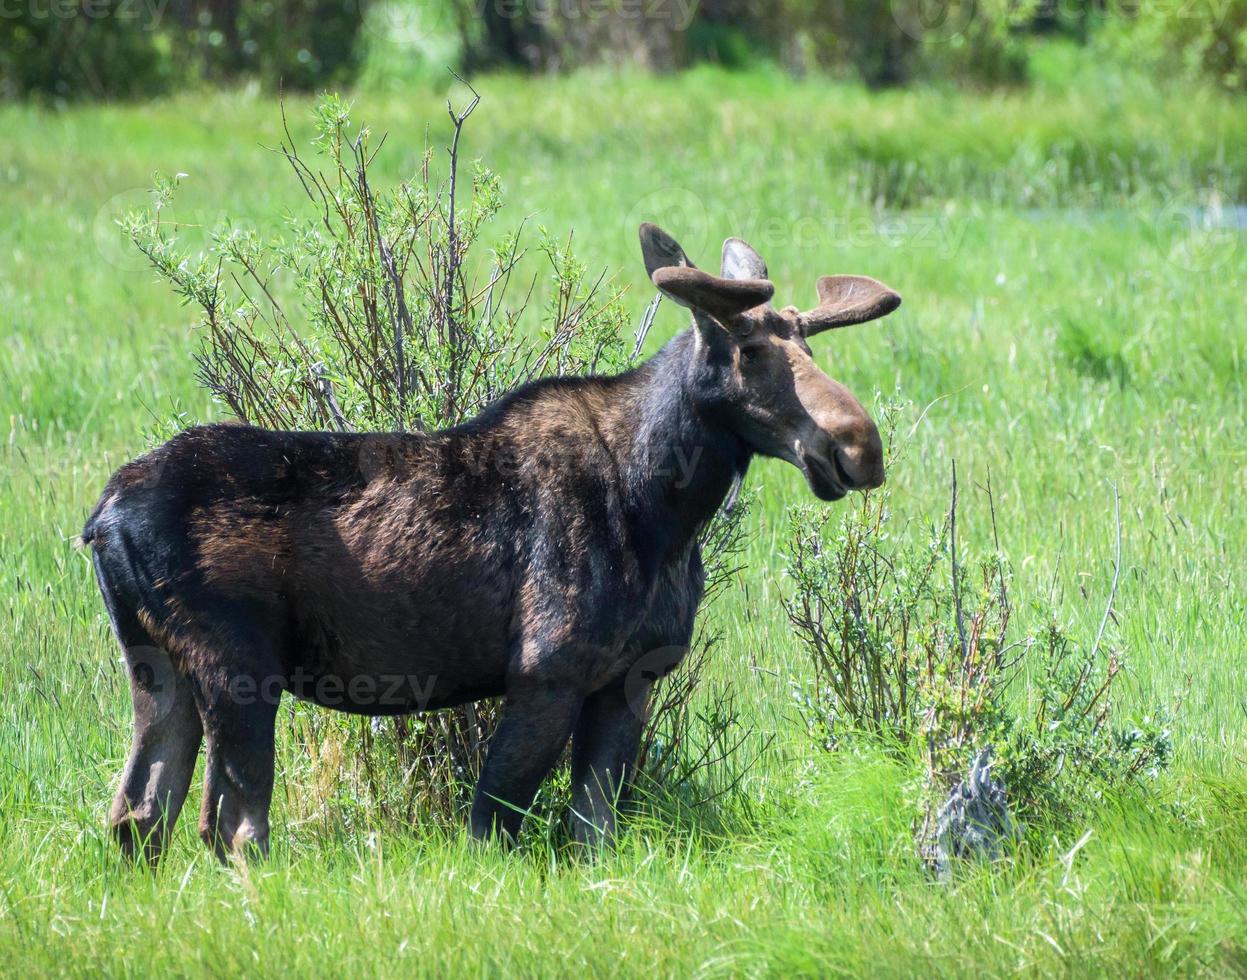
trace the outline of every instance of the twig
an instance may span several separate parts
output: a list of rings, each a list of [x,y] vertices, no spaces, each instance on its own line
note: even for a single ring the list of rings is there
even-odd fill
[[[1090,660],[1094,661],[1109,619],[1111,615],[1113,605],[1118,588],[1121,564],[1122,528],[1120,513],[1120,497],[1116,483],[1110,483],[1114,496],[1116,536],[1116,545],[1113,577],[1109,596],[1103,616],[1094,642],[1090,652]]]
[[[957,559],[956,516],[958,489],[955,458],[952,462],[951,491],[951,499],[949,520],[950,524],[950,548],[952,571],[952,583],[955,604],[956,622],[960,640],[960,648],[963,661],[967,654],[967,642],[959,584],[959,572]]]
[[[394,327],[394,345],[398,407],[397,430],[404,431],[406,423],[407,395],[406,361],[404,344],[406,336],[412,333],[412,319],[406,303],[402,279],[398,272],[390,249],[381,232],[376,205],[367,176],[368,159],[363,146],[363,132],[351,147],[356,164],[356,176],[358,191],[379,252],[386,278],[384,293]]]
[[[473,86],[452,69],[450,73],[472,92],[473,97],[463,112],[456,112],[448,98],[447,108],[454,130],[449,150],[450,162],[447,224],[448,228],[448,249],[444,284],[444,319],[450,351],[451,364],[449,375],[452,387],[448,392],[449,412],[455,411],[457,392],[453,384],[458,375],[459,341],[454,316],[454,279],[459,266],[456,219],[458,148],[463,125],[482,99]]]
[[[318,362],[311,367],[312,375],[332,421],[339,431],[343,432],[352,431],[351,427],[337,402],[333,387],[323,363]]]
[[[634,360],[638,357],[648,334],[651,328],[662,298],[662,293],[655,292],[654,296],[648,304],[636,331],[634,347],[631,356]]]
[[[997,668],[1001,666],[1004,653],[1003,642],[1011,610],[1009,602],[1004,563],[1002,558],[995,505],[991,479],[990,466],[987,471],[986,492],[989,504],[991,523],[995,553],[995,562],[999,587],[998,593],[1002,617],[1002,621],[999,640],[1001,641],[995,652],[995,660]]]

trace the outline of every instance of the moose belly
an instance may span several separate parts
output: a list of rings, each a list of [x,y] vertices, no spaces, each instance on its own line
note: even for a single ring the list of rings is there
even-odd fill
[[[328,708],[350,713],[374,716],[407,714],[451,707],[504,693],[504,686],[500,678],[494,683],[465,683],[463,678],[447,678],[433,674],[355,671],[317,673],[298,665],[286,679],[286,691],[295,697]]]
[[[331,602],[325,595],[300,597],[293,603],[294,625],[287,656],[288,690],[297,697],[340,710],[377,715],[437,709],[504,692],[511,645],[510,613],[496,598],[489,604],[469,583],[459,582],[457,588],[419,587],[377,597],[364,587]]]
[[[302,541],[284,570],[283,583],[291,627],[287,658],[291,694],[329,707],[369,714],[390,714],[444,707],[503,692],[513,632],[514,576],[488,535],[472,533],[468,522],[454,528],[413,513],[382,526],[322,525]]]

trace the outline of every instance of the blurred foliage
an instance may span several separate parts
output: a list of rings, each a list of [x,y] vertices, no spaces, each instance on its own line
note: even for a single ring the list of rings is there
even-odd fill
[[[452,0],[468,68],[514,65],[543,70],[559,70],[594,61],[635,62],[655,70],[669,70],[706,60],[731,68],[744,68],[763,60],[778,61],[794,71],[826,70],[854,73],[871,86],[901,85],[915,78],[941,76],[987,83],[1014,83],[1024,79],[1025,63],[1022,35],[1034,16],[1035,0],[892,0],[882,4],[866,0],[705,0],[695,5],[683,0],[621,0],[605,5],[588,0],[572,0],[555,5]]]
[[[118,96],[131,97],[165,89],[170,81],[171,63],[162,36],[153,27],[151,9],[137,6],[129,0],[102,0],[84,8],[28,5],[4,11],[0,18],[0,97],[11,99],[37,93],[61,98]]]
[[[200,77],[211,80],[256,77],[269,86],[308,90],[349,81],[358,69],[363,46],[357,42],[365,10],[359,0],[174,0],[170,11],[178,23],[170,34],[177,61]]]
[[[270,88],[314,89],[318,86],[350,82],[359,67],[364,47],[358,42],[365,9],[357,0],[56,0],[31,0],[0,13],[0,97],[49,96],[55,98],[131,98],[158,94],[176,86],[205,81],[217,83],[255,78]]]
[[[1188,0],[1182,3],[1129,3],[1114,16],[1107,17],[1103,29],[1097,36],[1102,50],[1108,55],[1156,70],[1180,73],[1189,77],[1209,80],[1227,89],[1240,92],[1247,88],[1247,0]]]
[[[1025,79],[1026,59],[1019,32],[1030,24],[1034,5],[1026,0],[900,0],[879,4],[861,0],[778,0],[783,18],[797,25],[809,35],[817,63],[825,66],[850,65],[869,86],[899,85],[924,76],[996,84],[1016,83]]]
[[[460,38],[465,69],[472,70],[502,66],[518,66],[542,71],[565,70],[596,62],[632,63],[656,70],[669,70],[687,64],[686,37],[692,24],[703,14],[695,0],[460,0],[448,0]]]
[[[370,87],[424,82],[450,64],[469,72],[501,68],[560,73],[592,64],[628,64],[664,73],[707,61],[733,70],[773,65],[797,75],[816,73],[860,80],[872,88],[936,82],[985,87],[1021,85],[1031,79],[1035,38],[1060,38],[1118,64],[1205,80],[1238,92],[1247,84],[1247,0],[1203,0],[1145,5],[1134,0],[694,0],[307,0],[25,0],[0,15],[0,97],[133,98],[194,84],[257,81],[271,89],[311,89],[349,84],[359,78]]]
[[[557,4],[536,0],[448,0],[454,10],[465,64],[470,69],[506,65],[538,70],[566,70],[590,62],[627,62],[667,71],[703,60],[741,69],[769,60],[799,74],[814,70],[855,76],[874,88],[935,80],[974,85],[1015,85],[1028,80],[1028,38],[1059,35],[1117,57],[1122,63],[1182,69],[1187,74],[1237,90],[1243,88],[1247,61],[1247,0],[1200,0],[1151,4],[1130,0],[823,0],[566,0]]]

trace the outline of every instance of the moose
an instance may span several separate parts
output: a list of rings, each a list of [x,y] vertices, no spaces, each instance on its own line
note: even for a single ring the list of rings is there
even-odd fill
[[[513,841],[540,785],[571,739],[574,837],[590,846],[610,841],[638,752],[652,676],[632,670],[649,651],[687,649],[704,586],[698,536],[757,456],[781,458],[799,468],[815,496],[827,502],[884,482],[879,430],[857,399],[816,365],[807,340],[823,331],[885,316],[901,303],[898,294],[870,277],[841,275],[819,278],[814,309],[774,308],[765,261],[740,238],[724,242],[720,277],[699,270],[668,233],[644,223],[639,234],[646,271],[661,294],[692,312],[692,324],[643,364],[615,376],[547,377],[511,391],[462,425],[430,433],[279,432],[230,423],[192,427],[114,473],[82,532],[113,629],[126,656],[134,710],[133,744],[108,819],[126,855],[158,859],[184,803],[202,741],[207,747],[200,835],[222,860],[252,850],[267,854],[277,709],[283,693],[345,711],[374,716],[444,708],[483,698],[505,698],[469,811],[473,837]],[[673,452],[693,466],[669,466]]]

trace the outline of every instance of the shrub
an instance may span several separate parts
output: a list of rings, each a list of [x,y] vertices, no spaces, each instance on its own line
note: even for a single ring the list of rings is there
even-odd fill
[[[457,135],[448,176],[438,184],[429,149],[418,174],[388,192],[373,188],[369,171],[376,148],[366,126],[352,131],[348,104],[330,95],[316,104],[315,160],[307,160],[290,140],[281,150],[311,204],[312,217],[293,219],[286,235],[269,239],[225,221],[212,232],[208,250],[196,255],[184,249],[161,215],[172,203],[177,181],[159,180],[153,208],[126,218],[126,232],[178,294],[201,309],[204,337],[196,357],[202,384],[239,418],[269,427],[410,430],[436,428],[464,421],[507,389],[538,376],[622,367],[626,354],[620,329],[625,320],[618,289],[603,289],[603,277],[590,278],[572,252],[570,238],[560,241],[542,231],[537,246],[550,277],[542,330],[534,335],[520,328],[529,302],[513,279],[525,254],[519,231],[506,231],[489,244],[483,238],[502,206],[501,181],[488,169],[475,165],[467,189],[460,184]],[[489,250],[484,267],[468,261]]]
[[[1009,566],[998,552],[972,563],[957,549],[956,528],[958,502],[955,468],[948,515],[920,536],[894,529],[888,488],[870,492],[835,521],[827,511],[801,508],[790,515],[788,569],[796,588],[787,610],[812,665],[812,682],[796,686],[797,701],[811,735],[830,751],[848,739],[871,738],[922,762],[919,841],[929,838],[937,811],[977,759],[990,755],[996,775],[1002,777],[1013,817],[1042,828],[1085,816],[1106,790],[1145,784],[1167,765],[1172,750],[1165,712],[1152,712],[1142,722],[1121,718],[1113,694],[1124,663],[1120,652],[1103,644],[1112,603],[1092,644],[1077,644],[1043,601],[1035,600],[1043,627],[1014,639],[1010,630],[1014,607]],[[894,404],[883,407],[883,427],[897,465],[895,430],[902,408]]]

